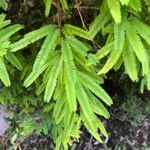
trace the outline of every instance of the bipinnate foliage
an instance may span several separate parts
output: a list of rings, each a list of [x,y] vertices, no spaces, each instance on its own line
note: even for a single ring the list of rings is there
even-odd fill
[[[114,6],[112,1],[108,1],[103,3],[101,7],[101,13],[98,15],[89,28],[88,37],[93,38],[100,31],[102,31],[103,35],[108,37],[106,41],[106,44],[101,49],[96,52],[98,53],[94,56],[95,58],[95,62],[96,62],[106,56],[109,55],[107,60],[103,67],[102,67],[98,73],[99,74],[106,74],[110,69],[115,68],[119,69],[123,63],[125,68],[125,73],[128,74],[132,81],[138,81],[140,76],[145,80],[141,81],[145,83],[141,85],[147,84],[147,88],[149,89],[149,77],[148,79],[150,67],[149,66],[149,60],[150,32],[150,28],[148,24],[144,20],[142,17],[141,11],[142,3],[140,0],[135,1],[129,0],[131,1],[123,1],[125,2],[120,1],[119,5],[126,5],[121,8],[123,9],[122,13],[115,13],[113,15],[113,11],[118,12],[120,6]],[[114,21],[114,22],[110,21],[110,16],[106,10],[107,8],[107,4]],[[149,12],[147,8],[145,8],[145,13],[149,15]],[[146,6],[143,3],[143,8],[148,6],[148,2],[146,0]],[[131,13],[131,8],[133,9]],[[92,31],[94,30],[95,32]]]
[[[5,16],[6,15],[2,14],[0,16],[0,73],[1,71],[0,76],[0,78],[5,85],[6,86],[10,86],[10,81],[9,77],[5,63],[4,59],[5,60],[6,59],[13,65],[18,69],[21,70],[22,68],[21,64],[20,63],[16,57],[13,53],[9,51],[10,47],[10,39],[9,41],[10,36],[14,34],[22,28],[23,28],[22,26],[18,24],[14,25],[10,25],[10,20],[5,20]]]
[[[34,131],[38,133],[43,131],[45,135],[49,133],[54,141],[57,150],[61,149],[61,147],[67,150],[68,148],[68,144],[71,144],[71,139],[75,140],[80,137],[82,123],[86,128],[99,142],[102,142],[99,131],[107,138],[107,133],[100,117],[101,116],[107,119],[109,118],[109,113],[105,105],[112,106],[112,100],[101,85],[104,81],[104,78],[111,69],[118,70],[124,65],[125,73],[129,76],[132,81],[138,81],[142,76],[141,89],[143,91],[145,83],[150,91],[150,61],[149,57],[150,39],[150,33],[149,20],[143,17],[143,13],[149,15],[150,4],[148,0],[104,0],[100,7],[100,12],[89,26],[89,29],[83,29],[72,24],[66,23],[62,25],[59,12],[67,13],[71,7],[66,0],[55,1],[49,0],[44,0],[45,8],[45,16],[47,17],[51,15],[51,9],[53,6],[57,8],[58,12],[57,17],[58,24],[54,23],[46,25],[46,24],[37,29],[25,34],[22,38],[13,42],[9,41],[10,36],[22,28],[22,25],[10,25],[10,21],[5,19],[5,14],[0,14],[0,50],[0,78],[5,85],[6,86],[10,86],[10,81],[6,67],[8,61],[18,69],[21,70],[21,79],[23,79],[23,85],[28,89],[33,88],[38,98],[42,98],[40,102],[44,108],[40,111],[44,114],[39,116],[46,119],[38,125],[33,121],[32,117],[28,117],[29,121],[24,121],[21,125],[25,132],[24,133],[29,134]],[[35,57],[33,64],[29,61],[30,65],[25,64],[25,58],[20,54],[20,58],[25,65],[22,66],[14,53],[19,53],[22,49],[27,48],[37,42],[43,40],[37,54],[33,48],[33,52]],[[88,43],[93,43],[96,36],[101,36],[106,38],[105,43],[102,48],[96,50],[93,54],[93,45]],[[3,62],[5,58],[7,61]]]
[[[15,52],[32,43],[44,37],[46,37],[38,53],[33,65],[31,73],[27,77],[24,82],[24,86],[28,87],[42,75],[43,81],[39,87],[37,87],[37,95],[44,91],[44,101],[50,104],[53,100],[55,103],[52,110],[55,121],[58,128],[62,127],[64,131],[58,132],[58,138],[56,138],[56,146],[58,150],[61,144],[63,144],[65,148],[69,142],[70,137],[78,138],[79,134],[79,125],[83,122],[87,128],[99,142],[103,142],[102,141],[97,131],[100,129],[103,134],[107,136],[104,126],[96,114],[100,115],[106,118],[110,116],[105,106],[97,99],[99,98],[105,103],[110,106],[112,104],[112,100],[105,91],[99,84],[103,83],[103,78],[97,75],[97,68],[93,66],[87,66],[89,60],[86,58],[91,47],[88,46],[81,41],[76,38],[73,33],[74,29],[79,30],[79,29],[73,26],[69,25],[65,25],[64,29],[62,29],[64,36],[65,37],[61,37],[59,31],[55,25],[49,25],[43,27],[39,29],[26,34],[24,38],[10,45],[10,52]],[[80,122],[76,129],[71,123],[77,124],[76,123],[79,119]],[[76,112],[78,109],[81,111],[78,115]],[[67,121],[70,116],[70,122]],[[65,135],[60,135],[63,133]],[[80,37],[80,31],[79,34]]]

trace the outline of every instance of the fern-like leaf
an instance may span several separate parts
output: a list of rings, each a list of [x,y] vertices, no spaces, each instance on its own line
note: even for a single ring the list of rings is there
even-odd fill
[[[98,117],[96,119],[98,127],[102,133],[105,137],[108,137],[108,134],[105,128],[105,127]]]
[[[114,46],[112,41],[111,43],[107,44],[100,49],[98,50],[97,55],[96,53],[97,58],[101,59],[107,55],[114,49],[113,46]]]
[[[87,31],[75,26],[68,24],[67,23],[64,27],[64,32],[69,35],[75,35],[89,40],[91,39],[87,37],[88,32]]]
[[[124,5],[129,5],[130,0],[120,0],[121,4]]]
[[[0,47],[0,56],[3,56],[7,54],[10,44],[11,43],[7,40],[3,41],[5,42],[1,42]]]
[[[113,69],[116,71],[118,71],[121,67],[123,63],[122,55],[121,55],[116,63],[114,64]]]
[[[63,81],[64,77],[63,70],[61,70],[59,76],[55,90],[55,92],[53,96],[54,101],[55,100],[59,100],[63,93],[65,93],[64,83],[64,79]]]
[[[11,23],[11,21],[9,20],[5,20],[6,15],[2,14],[0,14],[0,29],[1,29],[5,27]]]
[[[49,102],[50,101],[55,89],[56,84],[59,73],[62,67],[62,61],[63,63],[61,56],[56,63],[55,61],[55,63],[51,69],[50,70],[48,75],[49,79],[48,77],[48,82],[47,82],[44,96],[44,100],[47,102]]]
[[[57,30],[53,28],[52,28],[53,30],[51,32],[46,38],[38,54],[33,66],[32,72],[26,80],[25,79],[24,86],[28,87],[42,72],[40,71],[43,71],[47,68],[43,65],[45,65],[50,54],[54,45],[55,43],[56,45],[56,40],[58,36],[58,30]],[[34,74],[35,72],[35,76]],[[44,69],[41,69],[42,68]]]
[[[67,39],[70,44],[72,48],[84,57],[88,56],[87,55],[87,53],[89,49],[85,44],[75,38],[71,37],[70,37]]]
[[[51,30],[49,34],[46,38],[38,54],[33,66],[33,70],[37,70],[41,68],[45,63],[47,61],[47,57],[48,58],[50,53],[53,49],[57,43],[56,42],[57,39],[59,35],[59,31],[57,29],[53,28],[51,28]]]
[[[7,10],[8,6],[7,2],[5,0],[1,0],[0,3],[0,7],[4,9],[5,10]]]
[[[24,27],[18,24],[15,25],[12,25],[6,28],[0,30],[0,42],[2,42],[6,40],[12,35]]]
[[[137,35],[135,29],[134,31],[134,26],[131,25],[133,24],[128,23],[127,30],[127,37],[131,46],[137,57],[142,64],[143,74],[146,74],[144,75],[148,74],[149,67],[149,63],[148,54],[145,48],[144,47],[144,46],[139,36]]]
[[[60,120],[59,117],[61,113],[61,110],[65,109],[63,107],[66,101],[66,97],[64,93],[62,93],[59,99],[57,99],[53,112],[53,115],[57,123],[59,123]]]
[[[88,54],[88,58],[87,56],[88,60],[88,62],[87,66],[93,65],[96,66],[99,61],[98,57],[96,56],[98,55],[92,54]]]
[[[11,52],[15,52],[27,46],[32,43],[34,43],[34,42],[39,40],[40,39],[41,39],[51,33],[51,31],[55,30],[55,27],[53,25],[50,25],[42,27],[41,28],[28,33],[24,35],[24,38],[10,45],[10,50]]]
[[[132,49],[127,40],[126,41],[126,45],[123,52],[123,59],[125,67],[125,70],[127,74],[128,74],[132,81],[137,81],[138,77],[138,73],[136,64],[136,60],[135,55]]]
[[[146,77],[147,89],[150,90],[150,75],[149,73]]]
[[[70,107],[71,111],[76,111],[77,106],[76,101],[75,85],[76,83],[77,78],[76,73],[76,68],[74,62],[74,60],[71,48],[69,44],[68,45],[67,41],[64,41],[62,44],[62,51],[65,68],[65,72],[66,70],[65,75],[66,73],[65,82],[65,86],[67,97],[68,103]]]
[[[93,109],[93,112],[104,117],[108,119],[110,117],[109,113],[102,103],[99,101],[101,100],[99,100],[88,90],[86,90],[86,92],[91,101],[90,102]]]
[[[150,27],[147,25],[143,23],[143,22],[136,18],[135,17],[132,21],[132,23],[138,34],[144,39],[145,39],[145,40],[150,46]]]
[[[27,87],[33,83],[39,76],[48,66],[48,64],[43,65],[40,69],[41,70],[34,70],[32,71],[24,82],[24,86]]]
[[[44,0],[45,6],[46,7],[45,10],[45,16],[48,17],[51,9],[51,6],[52,0]]]
[[[13,53],[9,52],[9,54],[8,52],[6,56],[5,54],[5,58],[14,66],[19,70],[23,70],[21,69],[23,68],[21,64],[17,58]]]
[[[92,110],[92,107],[91,107],[89,99],[82,85],[78,82],[76,85],[76,90],[77,98],[81,107],[81,108],[83,112],[83,114],[87,121],[85,122],[88,122],[89,126],[92,130],[96,130],[95,123],[94,125],[95,120],[95,116]]]
[[[149,7],[150,5],[150,1],[148,0],[144,0]]]
[[[102,9],[102,13],[101,11],[100,13],[95,19],[92,23],[89,28],[89,32],[88,32],[87,36],[89,39],[93,39],[98,32],[103,28],[106,23],[110,20],[111,16],[109,14],[107,9]]]
[[[0,78],[5,85],[5,86],[9,87],[7,86],[10,86],[10,81],[8,73],[4,62],[3,57],[0,57],[0,69],[1,73],[0,74]]]
[[[110,12],[113,18],[117,24],[121,22],[121,8],[119,0],[107,0],[108,7],[110,10]]]
[[[94,73],[98,71],[98,69],[92,65],[90,66],[88,66],[89,62],[87,58],[82,57],[79,53],[74,52],[74,57],[76,61],[75,62],[77,66],[78,64],[78,69],[81,70],[83,69],[92,73],[94,72]]]
[[[100,74],[104,74],[106,73],[115,65],[122,53],[125,39],[125,20],[124,20],[119,24],[115,24],[114,27],[114,44],[113,42],[114,48],[111,53],[110,56],[107,61],[103,68],[97,73]]]
[[[104,81],[102,77],[97,75],[96,72],[98,71],[96,70],[95,69],[93,66],[87,66],[86,64],[88,63],[86,59],[78,56],[74,54],[75,60],[76,65],[78,69],[78,71],[83,72],[83,73],[88,75],[93,81],[94,82],[99,83],[97,84],[101,84],[105,82]]]
[[[62,7],[64,11],[69,9],[68,6],[67,0],[60,0]]]
[[[130,4],[131,8],[135,10],[136,11],[141,11],[141,0],[130,0]]]
[[[82,84],[90,90],[102,100],[108,105],[110,106],[112,103],[112,101],[108,94],[105,92],[105,90],[92,80],[85,74],[81,73],[79,73],[79,79]]]
[[[97,121],[95,117],[95,120],[93,123],[94,126],[92,126],[92,125],[88,119],[87,117],[86,119],[86,115],[85,117],[84,113],[81,112],[81,117],[84,124],[88,131],[101,143],[103,143],[103,142],[97,131],[98,129],[97,123],[96,120]]]

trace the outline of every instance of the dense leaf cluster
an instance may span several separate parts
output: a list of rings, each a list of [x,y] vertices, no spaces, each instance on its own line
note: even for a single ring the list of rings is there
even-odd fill
[[[68,144],[71,144],[71,138],[78,139],[81,132],[81,127],[83,123],[90,133],[100,142],[103,142],[98,132],[101,131],[107,138],[107,133],[103,124],[98,117],[102,116],[105,118],[109,119],[109,113],[105,105],[111,106],[112,100],[101,86],[103,82],[104,78],[111,69],[118,70],[124,65],[124,71],[130,78],[133,81],[139,82],[142,77],[141,86],[142,91],[145,84],[150,91],[150,61],[149,57],[150,39],[150,29],[149,25],[150,21],[150,4],[148,0],[103,0],[100,4],[99,12],[87,29],[66,23],[62,22],[62,18],[65,17],[69,19],[68,14],[72,6],[67,0],[58,0],[54,1],[50,0],[44,0],[45,8],[45,16],[49,17],[54,8],[51,11],[52,6],[56,7],[57,11],[56,17],[57,23],[53,22],[47,25],[42,26],[38,29],[25,34],[25,36],[15,39],[13,43],[10,37],[24,27],[18,24],[14,25],[10,25],[10,20],[6,20],[4,14],[0,14],[0,78],[4,85],[9,87],[10,85],[13,87],[6,68],[10,67],[9,62],[18,69],[20,70],[21,75],[20,80],[23,80],[23,85],[29,90],[30,87],[34,88],[36,96],[41,98],[40,101],[42,108],[41,112],[44,112],[48,118],[44,119],[42,123],[38,126],[33,120],[35,120],[30,115],[29,121],[22,123],[22,128],[29,131],[24,133],[28,134],[36,130],[42,131],[47,135],[49,132],[56,145],[56,149],[58,149],[62,146],[66,149],[68,149]],[[36,52],[37,51],[31,50],[36,57],[29,58],[34,60],[28,62],[20,52],[22,49],[27,48],[32,44],[44,38],[44,40],[36,56]],[[106,39],[105,42],[101,48],[97,48],[93,54],[93,44],[92,44],[99,35]],[[84,26],[82,15],[80,13],[80,7],[78,1],[76,1],[79,11],[79,15]],[[3,93],[1,91],[1,103],[5,104]],[[3,0],[0,4],[4,9],[6,7],[5,3]],[[15,73],[13,71],[9,73],[13,77]],[[89,2],[85,1],[85,6]],[[93,7],[97,7],[96,3]],[[44,118],[41,114],[40,118]]]

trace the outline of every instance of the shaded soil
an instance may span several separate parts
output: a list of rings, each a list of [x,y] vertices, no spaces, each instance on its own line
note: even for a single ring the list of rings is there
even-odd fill
[[[110,111],[111,115],[110,119],[106,121],[104,120],[107,130],[109,135],[107,139],[104,139],[104,143],[102,144],[97,141],[84,129],[82,130],[84,131],[81,136],[79,140],[79,142],[75,143],[71,146],[70,147],[71,150],[150,150],[150,117],[147,115],[145,115],[143,120],[142,120],[138,122],[135,127],[132,122],[128,116],[127,112],[119,109],[118,107],[111,107]],[[54,146],[50,137],[42,136],[37,136],[33,135],[23,140],[21,144],[20,142],[20,147],[24,150],[50,150],[54,149]],[[3,140],[3,144],[7,144],[4,146],[9,147],[9,144],[6,142],[8,141]],[[7,150],[7,148],[3,148],[5,149]]]
[[[126,85],[125,83],[121,81],[117,83],[117,81],[113,81],[112,83],[108,76],[108,79],[105,83],[104,87],[109,93],[113,99],[114,103],[112,107],[111,106],[109,111],[111,116],[109,120],[105,120],[101,118],[103,121],[105,125],[109,135],[107,139],[104,139],[104,143],[102,144],[97,141],[84,129],[82,134],[79,140],[79,142],[75,143],[71,146],[70,147],[71,150],[150,150],[150,104],[149,100],[150,94],[149,92],[145,92],[144,94],[140,94],[138,88],[132,86],[135,86],[130,83],[130,81],[126,80]],[[41,150],[41,148],[47,150],[51,150],[53,146],[53,144],[49,137],[47,138],[43,136],[39,137],[32,136],[34,137],[30,137],[23,142],[22,147],[34,148],[38,150]],[[36,145],[40,145],[42,147],[40,147]],[[113,76],[113,74],[110,75]]]
[[[137,127],[133,127],[130,122],[129,122],[125,120],[120,120],[120,118],[117,118],[113,113],[113,117],[107,122],[106,123],[106,127],[109,134],[109,136],[106,140],[105,138],[104,144],[101,144],[94,139],[93,137],[86,134],[82,135],[81,139],[81,143],[78,144],[75,149],[82,150],[104,150],[104,149],[109,150],[147,150],[145,149],[149,150],[150,148],[150,117],[145,117],[145,119],[141,121],[141,122]]]

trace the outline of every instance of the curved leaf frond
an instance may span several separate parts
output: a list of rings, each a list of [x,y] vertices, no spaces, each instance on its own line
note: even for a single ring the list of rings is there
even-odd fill
[[[46,38],[41,48],[33,65],[33,68],[31,73],[28,77],[24,82],[24,86],[28,87],[29,85],[33,83],[40,74],[48,67],[47,60],[50,56],[48,55],[50,55],[52,50],[54,46],[55,43],[56,45],[56,40],[58,36],[58,30],[52,30],[52,31]]]
[[[130,0],[120,0],[121,4],[124,5],[129,5]]]
[[[112,104],[112,100],[102,87],[98,86],[100,85],[94,82],[93,81],[90,77],[89,79],[89,76],[80,72],[79,75],[79,79],[82,84],[90,90],[92,91],[90,92],[92,92],[102,100],[108,105],[110,106]]]
[[[137,81],[138,79],[138,73],[137,68],[135,55],[131,47],[127,41],[126,39],[126,45],[123,52],[123,59],[125,67],[125,70],[127,74],[128,74],[132,81]]]
[[[130,7],[136,11],[141,11],[141,0],[130,0]]]
[[[62,62],[63,62],[61,57],[60,57],[57,62],[56,61],[50,70],[48,74],[48,81],[46,85],[44,97],[44,99],[47,103],[48,102],[50,101],[55,89],[57,81],[58,76],[60,71],[62,67]]]
[[[64,11],[69,9],[68,6],[67,0],[60,0],[62,7]]]
[[[84,57],[88,56],[87,55],[87,53],[89,49],[86,45],[77,39],[72,37],[71,37],[67,38],[67,39],[73,49],[79,53]]]
[[[102,69],[97,73],[100,74],[104,74],[106,73],[115,65],[122,53],[125,40],[125,20],[124,20],[119,24],[115,24],[114,27],[114,41],[113,46],[114,44],[114,49],[112,50],[110,55],[106,63]]]
[[[77,79],[76,72],[76,67],[75,67],[73,55],[72,50],[68,42],[67,44],[67,41],[64,41],[62,44],[62,52],[63,58],[65,69],[65,86],[67,97],[68,103],[70,107],[71,111],[76,111],[77,106],[76,99],[75,87]]]
[[[132,21],[132,23],[138,34],[144,39],[145,39],[145,40],[150,46],[150,27],[147,25],[143,23],[143,22],[136,18],[135,17]]]
[[[6,15],[4,14],[0,14],[0,29],[4,28],[5,27],[11,23],[11,21],[9,20],[5,20]]]
[[[108,7],[110,10],[110,12],[112,16],[117,24],[121,22],[121,8],[119,0],[107,0]]]
[[[8,73],[4,62],[3,57],[0,57],[0,70],[1,74],[0,72],[0,78],[5,85],[6,87],[7,85],[7,87],[11,85]]]
[[[89,28],[89,32],[88,32],[87,36],[89,39],[93,39],[98,32],[103,28],[106,23],[110,20],[111,16],[110,17],[109,13],[107,9],[102,9],[102,11],[100,13],[95,19],[92,23]]]
[[[0,42],[2,42],[6,40],[12,35],[18,31],[23,28],[23,26],[18,24],[14,25],[12,25],[3,29],[0,30]]]
[[[137,35],[133,25],[129,23],[128,23],[127,27],[127,31],[126,34],[130,44],[137,57],[142,64],[143,73],[144,75],[148,74],[149,67],[149,63],[148,54],[139,36]]]
[[[45,16],[48,17],[51,9],[52,0],[44,0],[45,6],[46,7],[45,10]]]
[[[40,39],[41,39],[46,36],[50,33],[51,33],[51,31],[55,30],[54,26],[53,25],[50,25],[42,27],[41,28],[30,32],[24,35],[24,38],[10,45],[10,50],[11,52],[15,52],[27,46],[32,43],[34,43],[34,42],[39,40]]]
[[[84,30],[81,28],[68,24],[67,23],[64,27],[64,32],[69,35],[75,35],[81,37],[85,39],[91,40],[91,39],[87,37],[88,32],[85,30]]]
[[[23,68],[21,64],[17,58],[13,53],[9,52],[9,54],[8,52],[6,56],[5,54],[5,58],[14,66],[19,70],[23,70],[21,69]]]
[[[89,98],[90,98],[90,102],[93,109],[93,112],[104,117],[108,119],[110,117],[109,113],[105,107],[100,101],[101,100],[99,100],[88,90],[86,90],[86,92]]]

